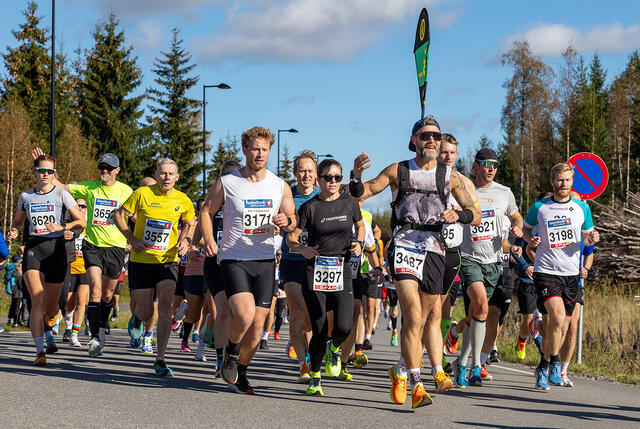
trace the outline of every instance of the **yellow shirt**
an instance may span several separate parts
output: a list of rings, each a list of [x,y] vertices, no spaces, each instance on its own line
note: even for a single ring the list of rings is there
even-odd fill
[[[130,261],[153,264],[174,262],[178,260],[176,245],[179,235],[178,228],[179,220],[188,221],[195,217],[195,213],[192,201],[183,193],[174,188],[169,194],[162,194],[156,185],[138,188],[123,205],[126,210],[136,215],[136,224],[134,230],[134,235],[143,241],[146,249],[142,252],[131,251]]]
[[[81,274],[86,272],[82,250],[82,243],[86,235],[86,230],[83,230],[81,234],[74,240],[76,260],[70,263],[70,274]]]

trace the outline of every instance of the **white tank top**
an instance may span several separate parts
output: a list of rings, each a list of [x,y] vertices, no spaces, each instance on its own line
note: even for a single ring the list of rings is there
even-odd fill
[[[221,244],[219,245],[218,260],[258,260],[275,259],[276,241],[272,219],[279,211],[281,203],[285,182],[268,170],[264,179],[258,182],[250,182],[241,176],[239,170],[231,174],[221,177],[224,195],[223,215],[224,221]]]

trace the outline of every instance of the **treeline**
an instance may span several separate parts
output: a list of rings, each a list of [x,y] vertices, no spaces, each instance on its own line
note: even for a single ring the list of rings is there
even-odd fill
[[[57,173],[63,182],[93,180],[97,177],[96,162],[99,155],[107,151],[115,153],[121,160],[121,180],[135,186],[144,176],[153,175],[156,158],[166,156],[175,159],[181,168],[178,187],[194,199],[200,196],[201,188],[203,137],[200,119],[202,102],[186,95],[200,80],[193,72],[195,66],[190,53],[185,49],[178,29],[174,29],[166,51],[159,52],[152,69],[154,86],[141,89],[142,73],[132,47],[127,42],[116,15],[112,14],[103,22],[97,23],[92,31],[93,47],[74,51],[71,59],[65,51],[56,55],[55,126]],[[24,12],[24,22],[12,31],[16,43],[3,54],[6,72],[0,81],[0,214],[3,233],[10,223],[19,193],[33,184],[32,164],[29,151],[39,145],[47,153],[50,149],[51,99],[50,84],[51,74],[50,35],[42,20],[36,2],[30,2]],[[213,162],[207,162],[207,176],[209,184],[217,177],[222,163],[229,159],[239,159],[239,142],[235,136],[228,135],[219,140],[213,149]]]

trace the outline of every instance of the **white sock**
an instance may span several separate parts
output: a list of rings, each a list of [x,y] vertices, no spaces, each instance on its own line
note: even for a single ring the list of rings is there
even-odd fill
[[[450,328],[450,332],[451,334],[454,338],[458,338],[460,334],[457,332],[456,327],[452,325]]]
[[[496,351],[497,353],[498,349],[496,345],[495,344],[493,347],[492,345],[491,351]]]
[[[365,341],[370,340],[371,336],[371,334],[367,333],[365,335]]]
[[[261,339],[263,340],[267,340],[269,335],[269,333],[267,332],[263,332],[262,337]]]
[[[373,328],[375,330],[377,330],[377,323],[374,323]]]
[[[73,313],[73,311],[66,313],[64,319],[67,331],[68,329],[69,331],[72,327]]]
[[[435,365],[433,369],[432,368],[432,373],[434,376],[437,372],[442,371],[443,371],[443,367],[440,365]]]
[[[561,374],[566,374],[568,369],[569,363],[570,362],[561,362]]]
[[[36,352],[39,353],[43,351],[44,351],[44,336],[38,336],[40,337],[35,337],[33,338],[36,348]]]
[[[481,352],[481,365],[485,365],[489,355],[486,353]]]

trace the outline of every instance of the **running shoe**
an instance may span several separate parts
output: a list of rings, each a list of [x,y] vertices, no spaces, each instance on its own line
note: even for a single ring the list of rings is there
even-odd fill
[[[226,382],[230,384],[235,384],[238,380],[238,355],[232,355],[228,354],[226,345],[223,352],[224,359],[221,368],[221,378]]]
[[[185,339],[183,339],[181,343],[181,351],[184,352],[192,352],[192,351],[189,346],[188,341]]]
[[[365,339],[363,343],[362,350],[372,350],[373,347],[370,341],[371,340]]]
[[[63,317],[60,311],[60,309],[55,317],[55,323],[54,321],[53,325],[50,325],[52,329],[51,330],[53,334],[54,335],[58,335],[58,333],[61,320],[62,322]]]
[[[544,390],[546,391],[550,390],[550,386],[548,381],[548,377],[547,370],[544,368],[536,368],[535,374],[536,376],[536,388],[540,390]]]
[[[155,361],[154,365],[154,369],[156,373],[157,376],[164,377],[173,377],[174,375],[173,371],[168,367],[164,361],[164,360],[159,359]]]
[[[198,332],[194,332],[192,335],[191,341],[196,344],[200,342],[200,337]]]
[[[534,342],[541,355],[543,354],[542,349],[542,335],[538,335],[534,338]]]
[[[384,315],[385,319],[389,319],[389,313],[388,309],[384,309]]]
[[[372,328],[372,335],[375,335],[377,328],[377,323],[374,323],[374,324]]]
[[[135,340],[139,341],[143,334],[144,327],[142,321],[139,321],[139,324],[136,325],[135,321],[136,319],[135,314],[133,314],[129,320],[128,325],[128,333],[131,339],[131,340]]]
[[[302,366],[300,369],[299,377],[298,378],[297,383],[302,384],[306,384],[309,382],[310,376],[310,371],[309,367],[306,362],[303,362]]]
[[[57,352],[58,348],[53,337],[49,337],[45,339],[47,344],[46,351],[47,354],[52,354]]]
[[[347,367],[343,364],[340,371],[338,378],[343,381],[352,381],[353,377],[348,371]]]
[[[397,373],[397,364],[389,367],[389,376],[391,381],[390,396],[393,403],[399,404],[403,404],[406,402],[407,392],[407,374],[402,375]]]
[[[328,376],[332,377],[336,377],[340,375],[341,366],[340,349],[334,353],[331,348],[331,341],[328,341],[326,346],[325,357],[325,370]]]
[[[456,384],[459,388],[465,389],[468,387],[467,378],[466,380],[467,366],[465,365],[459,365],[457,360],[453,363],[454,377]]]
[[[498,351],[494,349],[493,351],[492,349],[488,358],[487,363],[500,363]]]
[[[78,337],[77,333],[72,333],[70,337],[70,345],[73,347],[81,347],[82,345],[78,339]]]
[[[33,362],[33,366],[47,366],[46,353],[43,351],[37,354],[35,359]]]
[[[110,320],[111,322],[115,322],[117,320],[119,312],[119,308],[118,307],[114,307],[112,313],[110,317]]]
[[[262,350],[269,350],[268,342],[269,341],[265,339],[261,339],[259,343],[259,349]]]
[[[153,354],[153,344],[152,337],[144,337],[142,343],[141,351],[145,354]]]
[[[441,370],[437,372],[434,376],[434,383],[436,387],[436,393],[442,393],[452,388],[453,387],[453,383],[445,372]]]
[[[297,355],[291,341],[289,341],[287,347],[287,356],[291,359],[296,359],[297,357]]]
[[[458,338],[453,336],[452,332],[456,327],[458,323],[456,321],[452,321],[448,332],[446,338],[445,342],[444,347],[446,354],[450,355],[454,355],[457,351],[458,342]]]
[[[208,361],[204,353],[204,351],[200,352],[199,349],[194,356],[194,360],[204,362]]]
[[[252,387],[245,374],[238,375],[238,381],[235,383],[229,385],[232,391],[243,394],[252,395],[254,394]]]
[[[521,360],[524,360],[526,356],[526,343],[522,342],[518,339],[515,348],[517,358]]]
[[[397,330],[394,330],[392,334],[391,340],[390,342],[391,346],[396,347],[398,346],[398,337]]]
[[[361,351],[356,351],[353,355],[353,366],[356,368],[361,368],[367,365],[368,363],[368,359],[367,355],[360,350]]]
[[[102,355],[102,346],[100,345],[100,341],[96,338],[92,338],[90,342],[88,344],[88,352],[90,357],[97,357],[101,355]]]
[[[539,326],[541,325],[542,321],[542,314],[538,311],[540,310],[535,309],[534,311],[532,320],[529,323],[529,333],[532,339],[533,338],[534,338],[538,335],[539,331]]]
[[[561,373],[562,382],[562,386],[567,387],[574,387],[574,385],[573,383],[564,372],[562,375]]]
[[[62,342],[70,342],[71,330],[72,329],[65,329],[64,333],[63,334]]]
[[[138,340],[131,339],[130,342],[130,347],[134,348],[135,349],[139,349],[141,345],[141,342]]]
[[[469,376],[468,384],[471,385],[481,387],[482,385],[481,367],[479,366],[475,366],[471,368],[470,378]]]
[[[282,339],[279,333],[277,332],[275,333],[274,334],[274,340],[278,341],[282,340]]]
[[[181,325],[181,321],[177,321],[175,318],[175,314],[172,318],[171,323],[171,328],[174,333],[178,333],[179,329]]]
[[[481,377],[483,381],[492,381],[493,377],[486,369],[485,365],[481,366]]]
[[[452,374],[453,370],[453,365],[449,362],[445,362],[447,363],[443,365],[443,371],[447,374]]]
[[[432,404],[433,403],[432,399],[429,395],[424,388],[423,383],[419,383],[414,386],[412,393],[412,408],[416,408]]]
[[[323,393],[321,385],[321,381],[320,377],[316,377],[318,378],[310,378],[309,383],[309,385],[306,390],[305,393],[310,396],[323,396]]]
[[[202,331],[202,335],[201,338],[204,343],[208,344],[213,341],[213,330],[206,322]]]
[[[557,362],[552,362],[549,367],[549,375],[548,380],[549,384],[557,386],[563,386],[563,381],[561,375],[561,365],[559,361]]]
[[[390,319],[387,325],[387,330],[392,330],[392,323]]]

